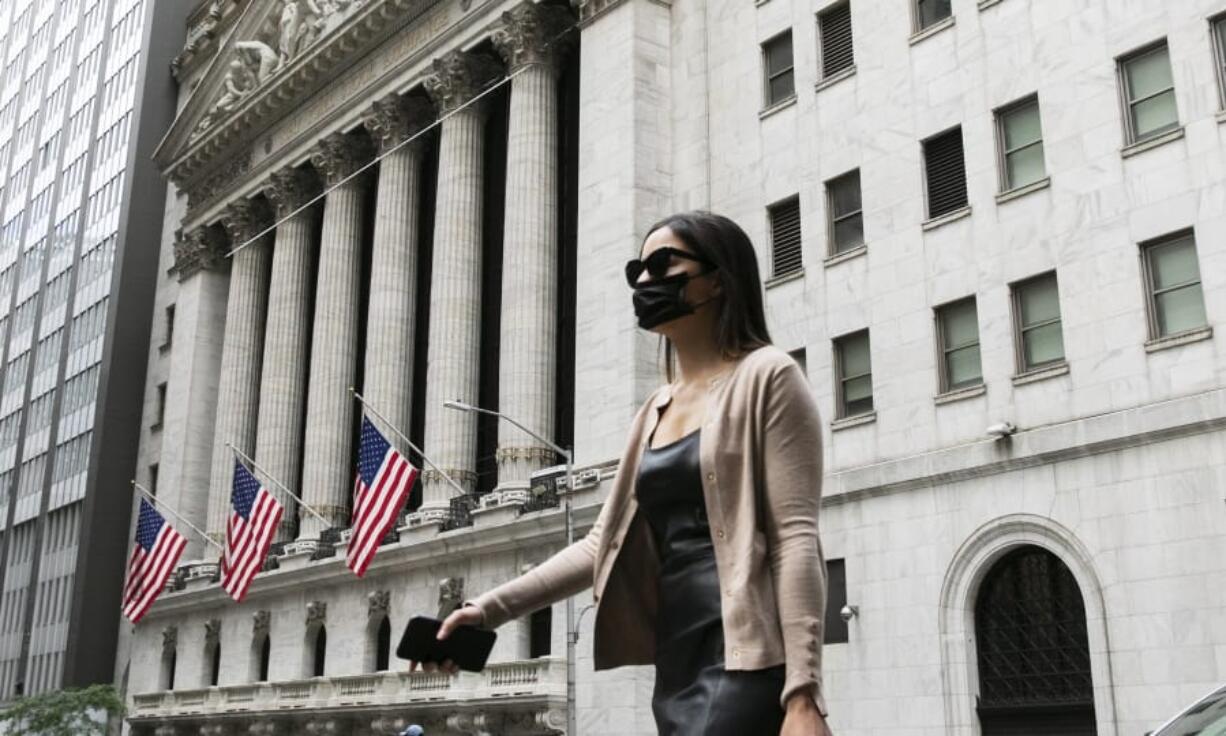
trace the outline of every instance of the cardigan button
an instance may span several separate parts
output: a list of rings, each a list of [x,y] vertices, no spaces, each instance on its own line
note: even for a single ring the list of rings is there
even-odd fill
[[[713,472],[708,472],[707,477],[708,480],[714,480],[715,478],[715,473]]]
[[[725,532],[722,528],[718,530],[717,531],[717,536],[722,539],[725,538]]]

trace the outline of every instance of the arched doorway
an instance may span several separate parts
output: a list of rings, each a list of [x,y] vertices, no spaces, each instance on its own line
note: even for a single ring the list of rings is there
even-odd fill
[[[1038,546],[1024,545],[1003,554],[985,575],[975,600],[974,619],[979,688],[977,711],[983,736],[1093,736],[1096,732],[1091,665],[1084,599],[1073,574],[1055,554]]]

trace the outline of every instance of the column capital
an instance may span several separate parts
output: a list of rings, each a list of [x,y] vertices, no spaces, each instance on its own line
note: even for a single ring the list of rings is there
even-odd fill
[[[271,209],[266,199],[255,199],[243,198],[228,205],[222,215],[222,223],[233,245],[237,246],[245,243],[269,227],[273,221]]]
[[[564,32],[574,19],[572,13],[564,6],[542,5],[527,0],[508,11],[503,12],[492,33],[492,42],[511,72],[529,64],[543,64],[556,71],[558,64],[569,38]]]
[[[285,217],[319,194],[321,188],[318,176],[313,169],[305,167],[287,167],[271,174],[264,188],[267,197],[274,207],[278,217]]]
[[[392,94],[374,102],[363,114],[363,123],[381,152],[385,152],[399,145],[419,132],[435,119],[435,110],[430,101],[420,96],[404,96],[397,94]]]
[[[599,16],[626,2],[626,0],[571,0],[571,4],[578,10],[581,27],[588,24]],[[650,2],[670,8],[673,0],[649,0]]]
[[[310,153],[310,159],[313,166],[328,186],[333,186],[353,174],[372,159],[373,149],[369,138],[363,135],[355,135],[340,133],[332,133],[317,143]]]
[[[478,94],[501,72],[500,66],[495,59],[487,55],[457,51],[453,51],[433,60],[433,73],[424,80],[425,88],[439,108],[440,113],[445,113],[455,109],[474,98]]]
[[[176,273],[180,281],[185,280],[201,270],[212,270],[223,264],[228,251],[225,231],[218,225],[207,225],[196,228],[177,239],[174,245],[175,261],[171,271]]]

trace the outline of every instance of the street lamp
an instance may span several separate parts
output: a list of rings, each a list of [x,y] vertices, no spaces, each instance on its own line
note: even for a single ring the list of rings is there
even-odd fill
[[[443,402],[445,407],[461,411],[487,414],[501,418],[547,446],[566,458],[566,492],[563,496],[564,508],[566,543],[567,548],[573,544],[574,530],[571,497],[574,489],[573,468],[573,452],[558,445],[521,424],[512,418],[500,412],[475,406],[458,400],[447,400]],[[567,596],[566,601],[566,617],[567,639],[566,662],[567,694],[567,736],[577,736],[575,704],[575,653],[577,637],[573,596]]]

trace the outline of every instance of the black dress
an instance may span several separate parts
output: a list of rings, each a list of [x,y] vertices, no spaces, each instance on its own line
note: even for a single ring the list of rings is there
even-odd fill
[[[777,736],[785,716],[779,702],[785,679],[784,665],[749,671],[724,669],[724,641],[718,576],[701,484],[699,457],[699,429],[661,448],[645,447],[635,488],[636,497],[649,522],[660,558],[659,603],[656,630],[655,680],[652,708],[660,736]]]

